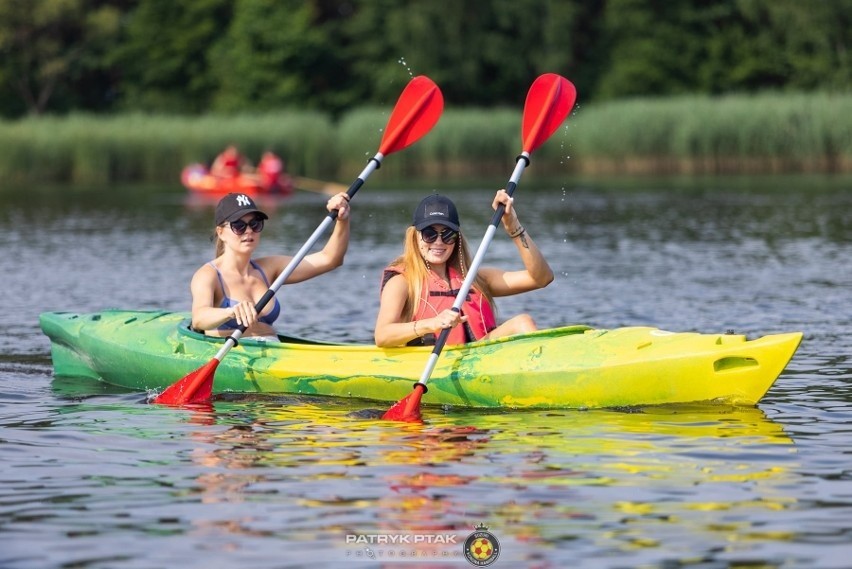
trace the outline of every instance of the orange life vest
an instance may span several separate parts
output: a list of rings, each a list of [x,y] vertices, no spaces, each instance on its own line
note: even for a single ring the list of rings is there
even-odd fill
[[[461,308],[461,314],[468,317],[467,321],[451,330],[446,343],[449,345],[465,343],[480,339],[496,327],[496,320],[492,307],[484,295],[473,286]],[[431,318],[452,307],[463,283],[461,276],[454,268],[448,267],[450,284],[430,271],[422,290],[417,312],[413,316],[413,320]],[[382,283],[382,288],[389,279],[398,274],[404,275],[404,271],[399,265],[385,268]],[[409,345],[429,345],[435,343],[435,335],[430,333],[409,343]]]

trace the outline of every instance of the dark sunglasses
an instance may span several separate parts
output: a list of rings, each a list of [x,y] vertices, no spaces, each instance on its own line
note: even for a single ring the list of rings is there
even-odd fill
[[[459,232],[448,228],[443,229],[440,233],[431,227],[426,227],[420,231],[421,237],[423,241],[430,244],[435,242],[440,235],[442,242],[446,244],[454,244],[458,236]]]
[[[239,236],[244,234],[247,228],[251,228],[254,233],[259,233],[263,230],[264,224],[264,219],[260,217],[255,217],[247,222],[240,219],[230,222],[230,227],[234,234]]]

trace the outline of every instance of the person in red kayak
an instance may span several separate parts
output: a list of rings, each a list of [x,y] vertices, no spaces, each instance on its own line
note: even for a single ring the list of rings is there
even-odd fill
[[[261,181],[265,186],[270,187],[277,185],[279,178],[282,174],[284,169],[283,162],[277,155],[270,151],[267,151],[263,153],[257,167],[257,173]]]
[[[248,327],[243,336],[258,340],[279,341],[273,324],[280,314],[281,306],[277,298],[267,304],[262,313],[258,314],[255,305],[292,260],[292,256],[278,255],[251,259],[260,243],[260,236],[268,217],[247,194],[231,193],[220,199],[215,212],[216,257],[198,269],[191,280],[192,306],[192,328],[213,336],[228,337],[240,326]],[[327,203],[328,211],[339,211],[333,231],[324,248],[318,252],[306,255],[290,275],[285,284],[297,283],[333,270],[342,264],[348,245],[350,233],[350,217],[349,196],[343,191],[331,197]]]
[[[246,160],[238,150],[236,146],[232,144],[227,146],[216,158],[212,164],[210,169],[210,173],[215,176],[222,178],[237,178],[248,166]]]
[[[262,155],[257,167],[256,173],[260,184],[266,191],[277,191],[285,193],[292,191],[292,183],[288,175],[285,173],[283,160],[271,151],[265,151]]]
[[[422,200],[415,210],[412,225],[406,230],[403,253],[384,270],[381,288],[380,305],[375,328],[375,343],[380,347],[433,344],[443,328],[451,328],[447,345],[534,331],[538,328],[530,315],[522,313],[497,326],[493,298],[512,295],[545,287],[554,279],[553,272],[540,251],[518,219],[511,197],[502,188],[496,194],[492,205],[495,209],[504,203],[503,227],[516,246],[524,266],[524,270],[508,271],[492,267],[481,267],[460,313],[451,310],[468,270],[469,250],[461,230],[457,209],[450,199],[437,193]]]

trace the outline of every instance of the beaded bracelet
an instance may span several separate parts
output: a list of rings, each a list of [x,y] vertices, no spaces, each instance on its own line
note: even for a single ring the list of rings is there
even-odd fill
[[[418,334],[417,329],[417,321],[415,320],[411,323],[413,323],[413,329],[416,337],[422,337]]]

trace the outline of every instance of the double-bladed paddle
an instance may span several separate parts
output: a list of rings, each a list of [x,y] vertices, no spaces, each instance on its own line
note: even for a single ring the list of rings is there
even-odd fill
[[[443,109],[443,97],[440,90],[432,80],[424,76],[418,76],[410,80],[400,96],[390,116],[378,151],[346,192],[351,200],[372,172],[380,167],[384,157],[409,146],[429,132],[439,119]],[[215,371],[221,361],[246,330],[246,326],[240,326],[226,340],[223,346],[208,363],[180,379],[153,399],[154,403],[170,405],[183,405],[209,402],[211,397]],[[278,289],[292,273],[327,228],[335,222],[338,211],[330,212],[254,307],[258,314],[274,296]]]
[[[562,123],[573,107],[576,97],[575,86],[565,78],[555,74],[545,74],[538,77],[531,86],[526,99],[522,127],[523,151],[517,158],[517,162],[506,188],[507,193],[512,197],[525,167],[529,165],[529,155],[548,139]],[[415,383],[413,392],[395,404],[383,415],[383,419],[405,421],[417,421],[421,420],[420,407],[422,396],[427,390],[426,384],[432,373],[450,332],[449,327],[441,330],[421,378]],[[505,210],[504,204],[500,204],[493,215],[491,222],[477,251],[452,307],[455,312],[460,313],[461,307],[471,288],[483,259]]]

